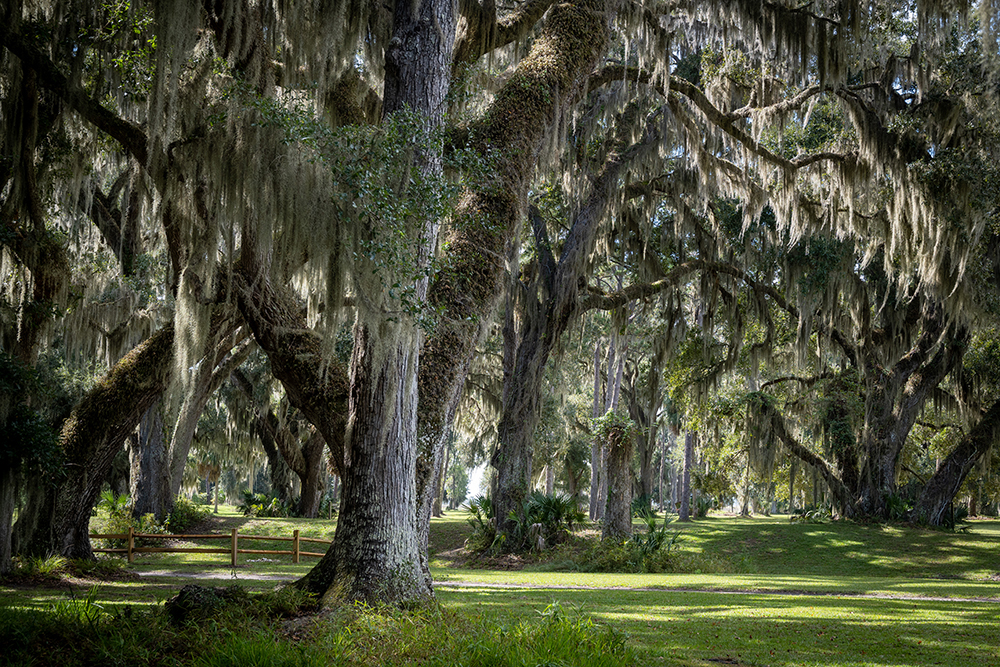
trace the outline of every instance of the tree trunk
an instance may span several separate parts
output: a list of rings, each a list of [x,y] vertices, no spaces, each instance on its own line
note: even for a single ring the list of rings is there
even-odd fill
[[[138,435],[130,444],[128,453],[130,466],[129,485],[129,494],[133,507],[133,516],[140,517],[146,514],[153,514],[157,521],[163,522],[167,517],[173,500],[169,483],[170,479],[167,462],[167,451],[164,433],[163,412],[164,408],[162,399],[153,404],[143,416],[139,426]]]
[[[598,509],[601,481],[603,474],[602,448],[600,439],[594,436],[591,442],[591,464],[592,470],[591,475],[589,513],[590,519],[596,522],[600,513]],[[602,416],[601,411],[603,404],[603,385],[601,381],[601,368],[600,339],[595,343],[594,356],[594,377],[592,418],[597,419]]]
[[[344,482],[336,540],[323,560],[302,582],[313,592],[320,583],[328,598],[406,602],[433,596],[426,553],[430,515],[447,425],[434,442],[418,442],[417,387],[421,333],[412,322],[393,322],[380,310],[386,296],[383,290],[373,309],[364,305],[357,324],[351,366],[350,412]],[[406,111],[417,113],[431,145],[417,149],[414,166],[430,182],[443,176],[441,149],[436,132],[442,126],[451,70],[458,6],[451,0],[425,0],[419,4],[396,2],[393,14],[393,32],[386,58],[383,113],[387,116]],[[439,220],[420,220],[418,266],[427,268],[437,246]],[[427,280],[416,280],[416,301],[423,304],[427,291]],[[422,467],[417,467],[417,454],[426,454]]]
[[[323,495],[326,469],[326,463],[324,455],[326,450],[326,443],[319,431],[314,431],[307,441],[301,448],[301,455],[304,465],[303,474],[299,475],[301,492],[296,512],[299,516],[306,518],[317,518]]]
[[[865,421],[860,438],[861,450],[866,455],[866,468],[861,487],[860,505],[868,514],[888,519],[888,499],[897,492],[897,472],[900,456],[909,434],[930,393],[961,360],[968,334],[964,329],[946,332],[943,308],[937,303],[930,302],[923,305],[920,317],[920,334],[911,349],[888,370],[882,368],[880,358],[870,354],[865,363],[866,382]],[[942,335],[946,335],[945,343],[937,345]]]
[[[744,493],[740,512],[741,516],[750,516],[750,499],[751,477],[751,472],[750,457],[748,452],[746,465],[744,470],[743,483]]]
[[[631,519],[632,479],[631,468],[633,437],[610,438],[606,448],[608,455],[607,466],[608,492],[602,534],[602,538],[620,541],[631,536]]]
[[[13,466],[4,466],[0,471],[0,577],[11,569],[13,514],[16,506],[17,490],[17,473]]]
[[[93,507],[114,457],[122,447],[125,438],[134,430],[145,413],[163,392],[173,359],[173,325],[167,325],[141,343],[114,366],[109,372],[76,406],[61,430],[60,441],[66,460],[67,477],[57,488],[50,527],[49,552],[72,558],[93,558],[88,529]],[[26,513],[33,513],[36,508],[26,508]]]
[[[685,448],[681,487],[680,491],[681,495],[680,502],[679,521],[690,521],[691,517],[691,509],[690,505],[691,499],[691,473],[694,463],[694,450],[697,433],[692,431],[687,431],[685,439]]]
[[[795,514],[795,479],[798,472],[798,462],[797,458],[793,456],[790,462],[789,487],[789,514]]]
[[[666,509],[665,504],[663,490],[663,486],[665,471],[665,463],[668,450],[667,444],[668,436],[664,435],[661,440],[660,455],[660,459],[658,468],[657,487],[658,508],[661,513]]]
[[[446,489],[446,479],[451,457],[451,448],[446,446],[444,454],[444,459],[438,475],[437,488],[437,492],[432,513],[434,517],[443,517],[444,498]]]
[[[408,337],[384,330],[375,335],[361,322],[355,327],[355,344],[351,364],[351,400],[346,462],[340,513],[334,542],[325,556],[297,585],[322,597],[325,604],[348,600],[397,603],[422,599],[432,596],[431,583],[421,570],[415,508],[415,484],[416,354],[415,336],[409,337],[409,345],[397,343],[387,350],[385,340],[406,341]],[[374,376],[365,375],[372,368],[379,372]],[[381,353],[389,358],[368,358]]]
[[[982,418],[947,456],[921,491],[911,515],[911,521],[933,525],[947,525],[951,520],[948,511],[965,478],[975,465],[1000,438],[1000,401],[996,401]]]

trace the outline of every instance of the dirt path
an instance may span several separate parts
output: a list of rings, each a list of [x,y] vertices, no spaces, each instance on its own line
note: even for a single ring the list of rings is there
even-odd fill
[[[294,581],[299,577],[292,575],[268,574],[227,570],[216,571],[193,572],[169,570],[152,570],[137,573],[140,578],[155,577],[162,577],[204,580],[251,581]]]

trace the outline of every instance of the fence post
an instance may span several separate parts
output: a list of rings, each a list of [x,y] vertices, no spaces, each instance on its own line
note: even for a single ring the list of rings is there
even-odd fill
[[[238,528],[232,529],[231,548],[231,565],[235,568],[237,563],[238,543]]]
[[[129,564],[133,563],[134,559],[134,527],[129,525],[127,540],[127,560]]]
[[[293,563],[297,565],[300,561],[300,540],[299,542],[300,533],[299,529],[295,529],[293,533]]]

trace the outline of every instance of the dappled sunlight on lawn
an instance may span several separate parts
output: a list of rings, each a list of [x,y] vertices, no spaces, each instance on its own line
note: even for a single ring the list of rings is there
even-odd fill
[[[680,662],[688,658],[708,661],[737,660],[742,664],[781,666],[815,665],[820,666],[910,665],[935,664],[958,667],[995,664],[1000,655],[993,639],[1000,612],[998,605],[985,603],[935,603],[923,601],[857,599],[853,598],[626,591],[542,591],[526,589],[502,590],[475,589],[441,592],[440,599],[447,608],[485,609],[515,617],[530,617],[553,602],[627,632],[635,644],[655,659]]]

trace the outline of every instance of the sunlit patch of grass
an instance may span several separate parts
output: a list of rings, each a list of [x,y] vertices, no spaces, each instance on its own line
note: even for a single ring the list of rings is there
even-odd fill
[[[461,589],[438,592],[444,607],[460,612],[478,610],[511,618],[525,618],[553,600],[575,608],[626,633],[640,654],[639,664],[701,665],[730,659],[736,664],[781,666],[830,665],[857,667],[886,664],[963,666],[995,663],[1000,651],[992,640],[1000,613],[997,604],[802,596],[716,594],[696,592],[602,590],[583,591]]]

